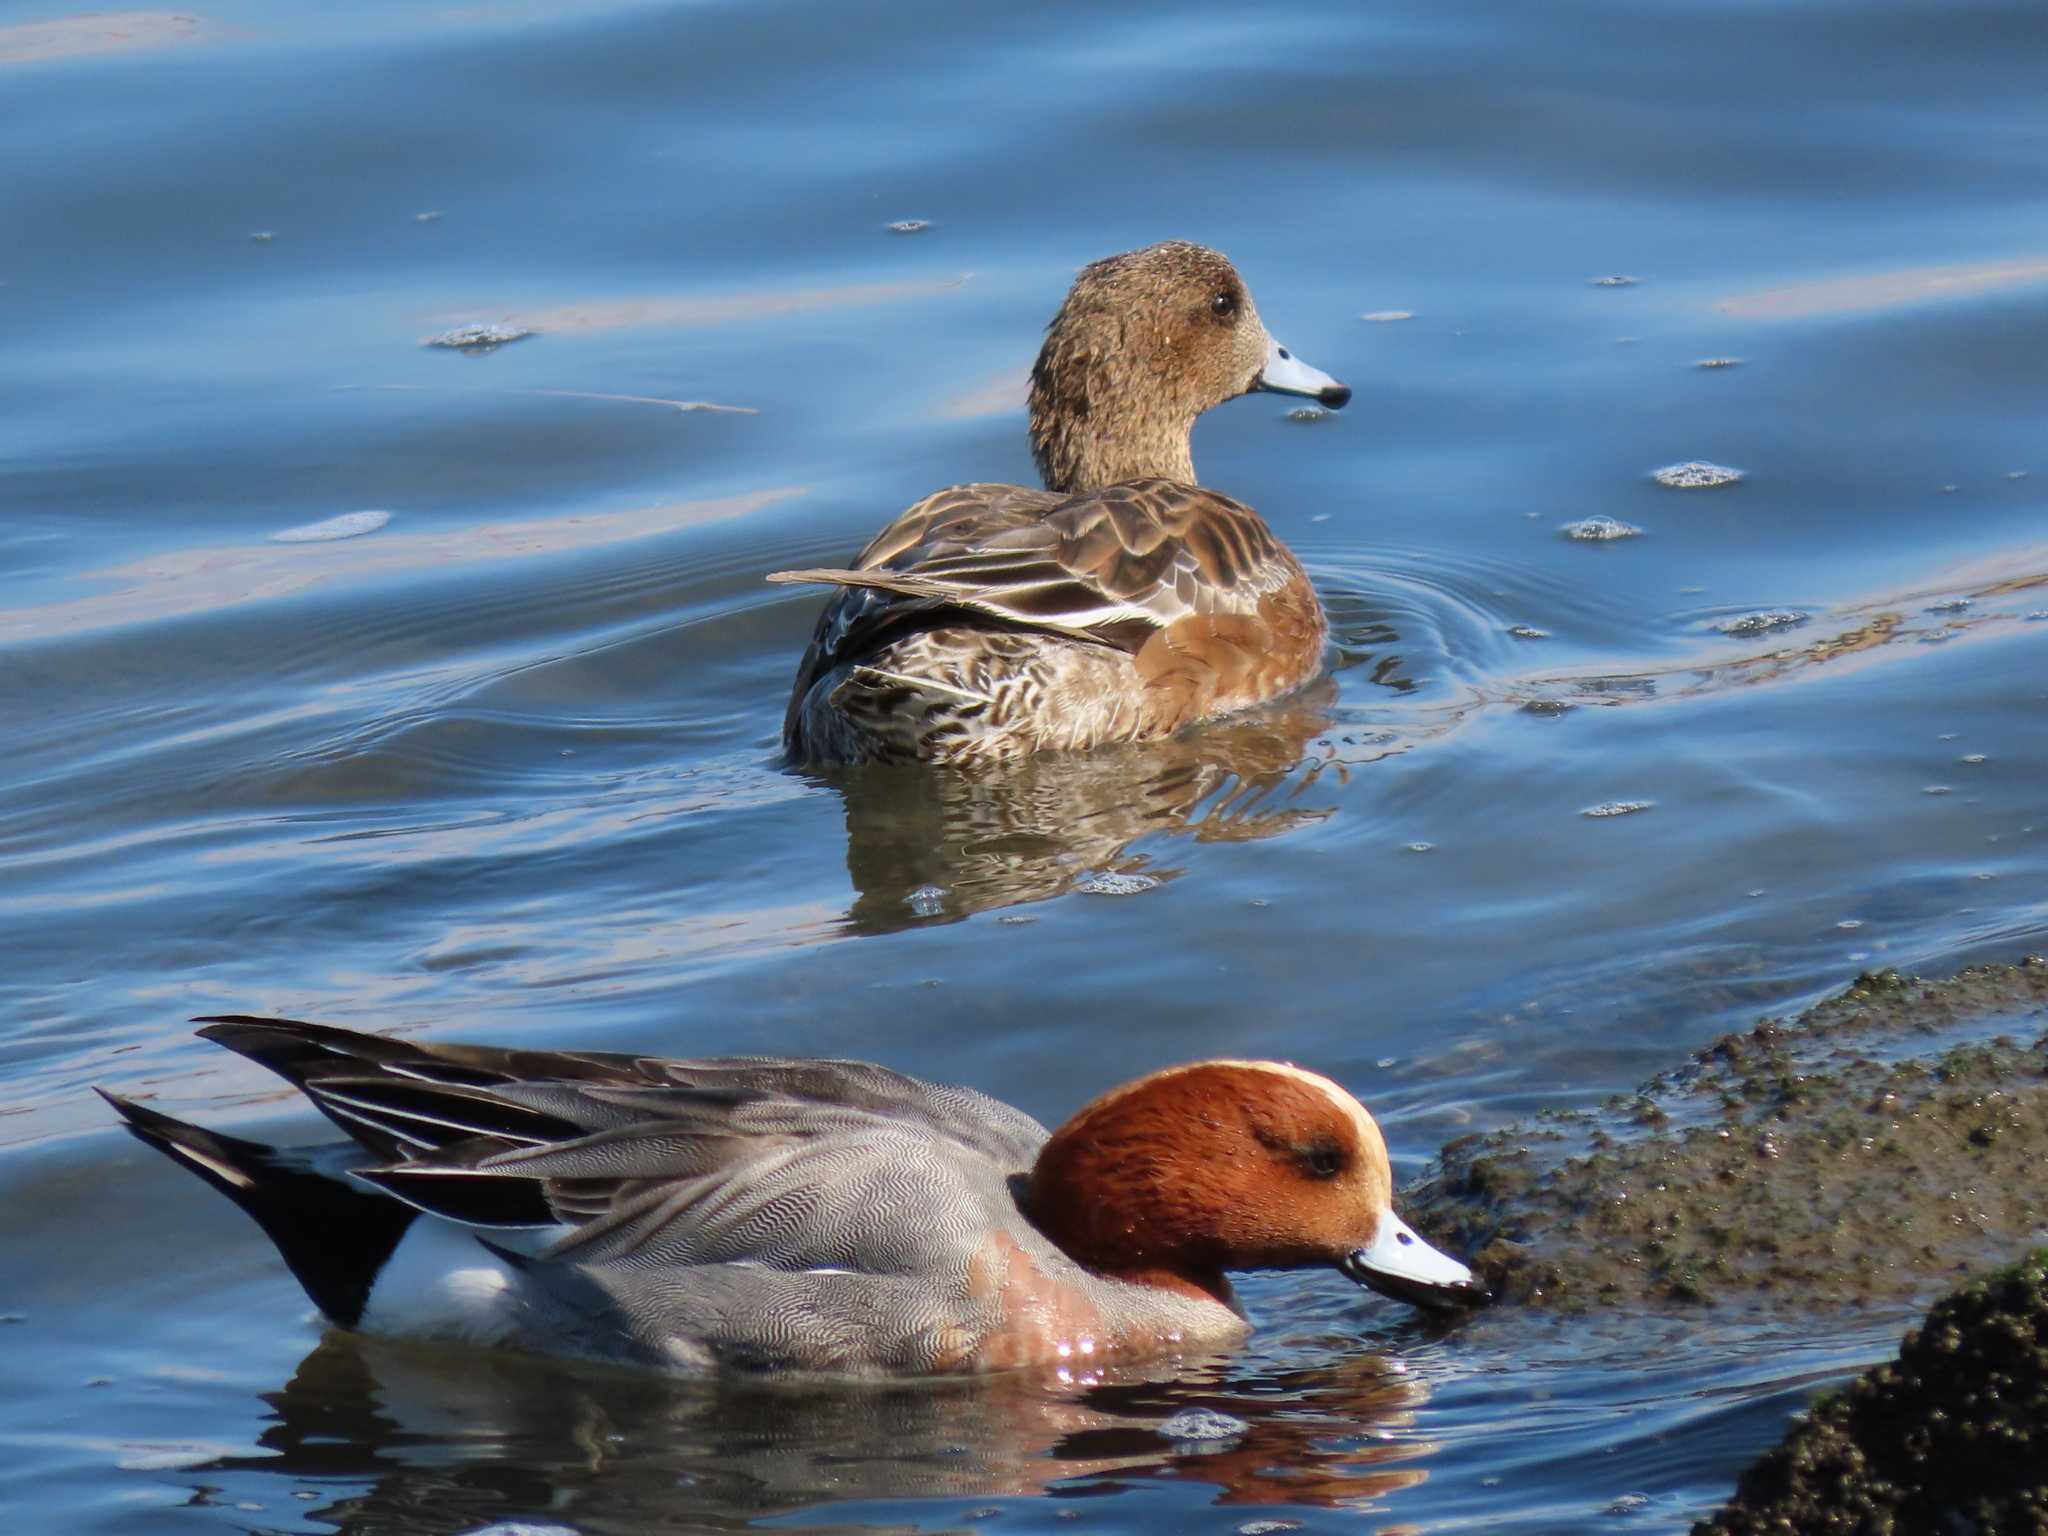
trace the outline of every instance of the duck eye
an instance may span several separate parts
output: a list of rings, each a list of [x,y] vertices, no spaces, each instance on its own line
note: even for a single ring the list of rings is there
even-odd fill
[[[1339,1148],[1331,1143],[1323,1142],[1310,1145],[1302,1150],[1302,1163],[1309,1176],[1319,1179],[1333,1178],[1343,1170],[1344,1158]]]
[[[1229,319],[1237,313],[1238,301],[1234,293],[1227,291],[1220,291],[1212,297],[1210,304],[1211,313],[1220,319]]]

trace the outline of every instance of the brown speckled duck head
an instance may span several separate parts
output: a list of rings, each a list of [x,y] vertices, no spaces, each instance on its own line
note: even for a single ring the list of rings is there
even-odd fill
[[[1333,409],[1350,400],[1349,388],[1302,362],[1267,334],[1245,282],[1224,255],[1197,244],[1167,242],[1099,260],[1082,269],[1051,325],[1030,380],[1030,430],[1034,456],[1048,490],[1077,492],[1150,476],[1196,484],[1188,440],[1196,417],[1211,406],[1258,389],[1308,396]]]
[[[1419,1305],[1463,1305],[1486,1298],[1468,1269],[1425,1243],[1393,1210],[1391,1170],[1383,1137],[1366,1108],[1335,1082],[1291,1065],[1257,1061],[1210,1061],[1166,1069],[1110,1092],[1079,1110],[1043,1147],[1031,1175],[1028,1209],[1032,1221],[1072,1257],[1090,1269],[1174,1291],[1231,1300],[1226,1270],[1334,1267],[1359,1284]]]

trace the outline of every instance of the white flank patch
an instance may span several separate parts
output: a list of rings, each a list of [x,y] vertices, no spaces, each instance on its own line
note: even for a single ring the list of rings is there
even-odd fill
[[[412,1224],[375,1280],[359,1326],[366,1332],[398,1336],[449,1338],[479,1344],[500,1343],[512,1332],[521,1310],[517,1301],[521,1280],[508,1264],[483,1246],[469,1229],[424,1215]]]

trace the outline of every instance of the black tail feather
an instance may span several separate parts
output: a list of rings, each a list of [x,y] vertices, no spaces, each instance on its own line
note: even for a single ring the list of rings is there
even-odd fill
[[[101,1089],[101,1096],[122,1116],[133,1134],[221,1191],[260,1225],[320,1311],[339,1325],[357,1325],[376,1277],[415,1217],[413,1208],[322,1169],[307,1155],[222,1135]]]

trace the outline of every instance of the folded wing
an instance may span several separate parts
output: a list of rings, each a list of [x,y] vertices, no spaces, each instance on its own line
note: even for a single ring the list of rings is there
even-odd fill
[[[1008,485],[968,485],[941,491],[909,510],[862,551],[851,567],[775,572],[770,581],[830,583],[846,589],[827,607],[799,675],[797,697],[836,663],[863,655],[906,628],[960,621],[1048,631],[1136,653],[1153,635],[1191,618],[1254,615],[1262,597],[1298,571],[1295,563],[1253,511],[1212,491],[1167,480],[1138,480],[1068,497]]]
[[[867,1063],[749,1058],[683,1061],[600,1053],[531,1053],[449,1045],[424,1046],[289,1021],[238,1017],[211,1021],[207,1036],[277,1070],[380,1161],[354,1174],[433,1216],[485,1229],[540,1229],[553,1237],[536,1258],[585,1266],[647,1269],[733,1263],[794,1271],[843,1269],[876,1275],[928,1272],[937,1248],[959,1245],[1005,1214],[1010,1179],[1028,1169],[1047,1133],[1030,1117],[970,1090],[930,1084]]]

